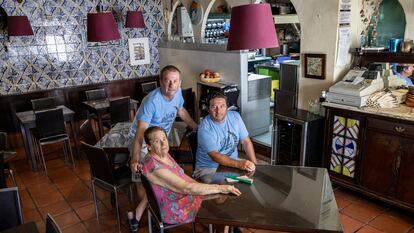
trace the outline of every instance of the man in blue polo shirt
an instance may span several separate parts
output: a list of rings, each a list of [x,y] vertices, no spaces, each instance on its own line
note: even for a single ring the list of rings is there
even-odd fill
[[[211,178],[219,165],[238,168],[244,170],[251,171],[255,171],[256,158],[253,145],[248,135],[248,133],[239,113],[234,111],[228,111],[227,97],[220,93],[215,93],[210,97],[209,104],[209,115],[205,117],[198,130],[198,146],[196,156],[196,166],[193,177],[207,183],[211,183]],[[248,159],[239,159],[237,146],[241,142]]]
[[[159,126],[166,131],[167,135],[170,133],[172,126],[177,114],[178,114],[183,121],[192,128],[196,129],[197,125],[183,106],[184,102],[180,86],[181,86],[180,71],[177,67],[170,65],[162,68],[160,75],[160,87],[149,93],[143,100],[140,106],[130,129],[129,135],[134,138],[132,148],[132,152],[130,164],[132,172],[138,172],[142,160],[148,152],[145,143],[143,143],[143,136],[146,129],[151,126]],[[147,205],[147,200],[145,195],[139,204],[135,212],[135,222],[139,221]],[[131,226],[131,218],[129,215],[129,222]],[[139,188],[139,190],[143,190],[143,188]]]

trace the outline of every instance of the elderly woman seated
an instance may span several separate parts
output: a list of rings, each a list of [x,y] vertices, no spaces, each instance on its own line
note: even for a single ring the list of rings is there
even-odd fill
[[[219,193],[226,194],[233,194],[238,196],[242,194],[238,189],[231,185],[204,184],[196,181],[184,173],[183,170],[168,153],[169,149],[168,139],[164,130],[156,126],[148,128],[143,135],[149,151],[143,161],[142,174],[145,175],[151,184],[161,211],[162,221],[167,224],[186,223],[193,221],[201,204],[203,198],[202,195],[215,194]],[[132,212],[129,212],[129,223],[133,224],[131,220],[135,220]]]

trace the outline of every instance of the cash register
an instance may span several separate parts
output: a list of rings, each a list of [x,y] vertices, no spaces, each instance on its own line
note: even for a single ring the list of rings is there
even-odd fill
[[[353,106],[360,107],[365,105],[368,98],[372,94],[383,89],[384,85],[383,79],[381,78],[380,71],[376,70],[367,70],[351,69],[345,76],[342,80],[330,87],[327,96],[327,101],[330,102]]]

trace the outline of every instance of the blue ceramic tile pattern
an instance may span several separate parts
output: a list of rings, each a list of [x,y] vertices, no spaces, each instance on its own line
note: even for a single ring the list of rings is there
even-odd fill
[[[7,37],[7,31],[0,29],[0,95],[9,95],[41,90],[106,82],[117,80],[128,79],[158,74],[159,66],[158,43],[164,34],[162,8],[161,0],[40,0],[32,1],[26,0],[20,4],[15,0],[0,0],[0,5],[4,8],[8,15],[28,15],[35,35],[26,37]],[[121,36],[120,40],[106,45],[89,43],[86,40],[86,19],[87,13],[93,10],[98,2],[106,10],[113,10]],[[150,64],[137,66],[131,66],[129,60],[128,38],[138,38],[148,36],[150,49]],[[126,11],[141,9],[145,19],[146,29],[132,29],[124,28]]]

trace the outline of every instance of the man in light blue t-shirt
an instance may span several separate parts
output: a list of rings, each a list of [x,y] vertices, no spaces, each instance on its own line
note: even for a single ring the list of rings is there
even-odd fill
[[[397,66],[397,71],[396,76],[400,79],[404,80],[405,81],[405,85],[409,87],[414,85],[412,80],[409,78],[412,76],[414,69],[414,64],[403,64]]]
[[[160,87],[149,93],[143,100],[135,117],[129,133],[131,137],[134,137],[132,148],[132,154],[130,164],[131,169],[134,173],[138,171],[141,165],[141,159],[147,154],[146,145],[143,145],[143,137],[146,129],[151,126],[159,126],[166,131],[167,135],[170,133],[172,126],[177,114],[178,114],[183,121],[192,128],[196,129],[197,125],[183,106],[184,102],[180,86],[181,86],[180,71],[177,67],[170,65],[162,68],[160,75]],[[136,221],[139,221],[147,205],[146,195],[139,204],[135,212]],[[143,190],[141,187],[139,190]]]
[[[215,93],[210,97],[209,104],[209,115],[204,118],[198,129],[198,146],[196,156],[196,166],[193,177],[207,183],[211,183],[212,173],[213,175],[219,165],[238,168],[244,170],[251,171],[255,171],[256,158],[253,145],[250,139],[246,128],[238,112],[227,110],[227,97],[220,93]],[[238,151],[237,146],[240,141],[249,160],[238,158]]]

